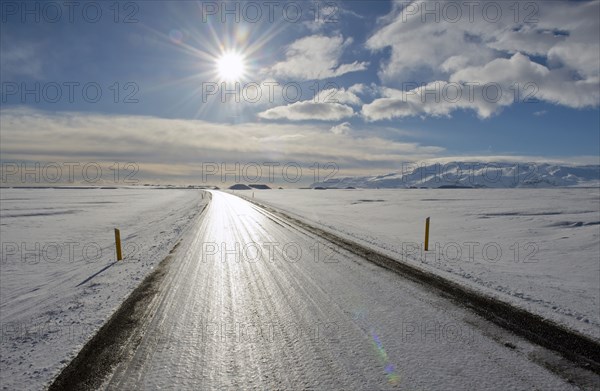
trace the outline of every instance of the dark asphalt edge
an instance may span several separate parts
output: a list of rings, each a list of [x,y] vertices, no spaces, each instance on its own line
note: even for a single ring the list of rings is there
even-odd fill
[[[132,354],[141,341],[143,335],[136,335],[136,331],[145,325],[145,321],[151,316],[152,309],[149,305],[160,290],[160,286],[168,272],[168,267],[173,256],[185,236],[184,232],[165,258],[159,262],[157,266],[130,294],[127,298],[99,330],[83,347],[76,356],[55,378],[48,387],[48,391],[70,391],[95,390],[101,387],[117,365]],[[199,218],[206,210],[212,199],[209,195],[209,202],[196,214],[195,218]]]
[[[438,294],[449,299],[458,304],[471,310],[477,314],[497,325],[527,339],[531,342],[556,352],[578,366],[600,375],[600,342],[573,330],[567,328],[541,316],[459,284],[443,277],[416,267],[395,259],[347,239],[341,237],[291,216],[281,210],[246,197],[235,194],[241,198],[265,210],[293,223],[318,236],[344,249],[377,265],[397,273],[413,281],[435,288]]]

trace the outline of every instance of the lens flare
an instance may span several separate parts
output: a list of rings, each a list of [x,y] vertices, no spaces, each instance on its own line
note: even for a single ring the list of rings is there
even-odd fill
[[[384,370],[389,384],[394,385],[399,384],[401,379],[400,375],[396,373],[394,365],[390,362],[386,351],[378,335],[373,331],[371,331],[371,335],[374,348],[376,351],[381,361],[385,365]]]
[[[169,32],[169,37],[172,43],[177,44],[181,44],[183,40],[183,34],[180,30],[174,29]]]

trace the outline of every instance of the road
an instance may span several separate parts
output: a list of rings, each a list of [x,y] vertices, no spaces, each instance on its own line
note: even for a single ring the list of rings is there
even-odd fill
[[[105,385],[105,389],[346,389],[458,390],[473,389],[521,390],[525,389],[566,390],[577,388],[532,359],[545,351],[481,319],[472,313],[429,291],[427,287],[413,282],[332,245],[234,195],[215,191],[211,203],[202,218],[176,251],[167,276],[153,304],[156,312],[148,322],[141,341],[128,360],[119,364]]]

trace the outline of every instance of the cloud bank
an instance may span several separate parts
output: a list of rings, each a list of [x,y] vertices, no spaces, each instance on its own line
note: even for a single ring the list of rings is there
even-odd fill
[[[333,161],[342,173],[356,173],[393,167],[399,162],[425,159],[439,156],[444,148],[390,140],[379,137],[352,133],[331,131],[329,126],[269,123],[218,124],[199,120],[169,119],[148,116],[110,115],[61,112],[55,113],[21,108],[1,109],[2,127],[1,133],[2,141],[0,149],[3,161],[69,162],[76,161],[91,162],[135,162],[144,170],[149,178],[168,176],[172,178],[199,178],[202,163],[208,163],[293,162],[307,168],[314,163],[325,164]]]

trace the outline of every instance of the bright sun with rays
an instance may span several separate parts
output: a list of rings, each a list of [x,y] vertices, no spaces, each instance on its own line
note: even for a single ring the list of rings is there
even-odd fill
[[[242,78],[246,70],[245,60],[243,56],[237,53],[233,52],[228,52],[221,55],[217,60],[217,71],[220,78],[224,80],[229,82],[238,81]]]

